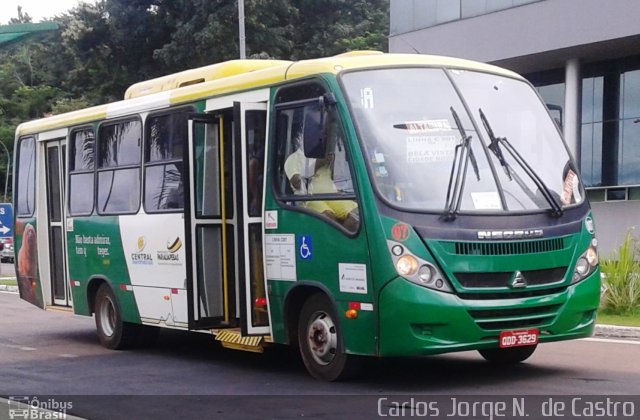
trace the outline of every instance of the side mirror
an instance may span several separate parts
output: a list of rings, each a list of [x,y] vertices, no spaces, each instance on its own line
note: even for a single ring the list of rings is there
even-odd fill
[[[305,158],[325,158],[326,146],[323,136],[324,116],[324,108],[319,100],[318,102],[304,107],[303,147]]]
[[[332,93],[328,93],[318,98],[317,102],[305,106],[304,110],[303,147],[305,157],[320,159],[326,157],[326,151],[327,147],[326,136],[325,118],[327,113],[327,106],[332,106],[336,104],[336,99]]]

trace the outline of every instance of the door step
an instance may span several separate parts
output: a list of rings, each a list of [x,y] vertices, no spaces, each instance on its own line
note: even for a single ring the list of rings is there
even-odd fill
[[[55,305],[48,305],[44,308],[48,311],[71,313],[73,314],[73,307],[69,306]]]
[[[263,345],[265,342],[265,337],[261,336],[242,336],[240,331],[235,329],[226,329],[224,330],[212,330],[216,340],[220,342],[223,347],[238,350],[260,353],[264,351]]]

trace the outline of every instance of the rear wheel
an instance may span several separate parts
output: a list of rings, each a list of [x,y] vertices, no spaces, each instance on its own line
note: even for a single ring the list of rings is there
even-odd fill
[[[534,352],[537,346],[521,346],[523,347],[500,348],[486,349],[478,350],[482,357],[490,362],[500,364],[513,364],[521,362],[530,357]]]
[[[98,337],[103,346],[110,349],[124,349],[133,347],[136,341],[136,325],[123,322],[121,316],[118,304],[111,288],[105,283],[100,286],[96,295],[94,308],[96,325]]]
[[[337,324],[337,317],[334,307],[326,296],[322,294],[315,294],[308,299],[301,310],[298,327],[298,341],[302,359],[309,373],[316,379],[327,381],[334,381],[348,378],[357,373],[362,365],[362,359],[356,356],[345,354],[343,339],[340,329]]]

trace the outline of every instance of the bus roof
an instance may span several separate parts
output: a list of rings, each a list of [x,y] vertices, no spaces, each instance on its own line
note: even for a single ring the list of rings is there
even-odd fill
[[[133,112],[164,108],[173,105],[195,101],[214,96],[269,86],[285,81],[326,73],[338,74],[343,71],[355,69],[396,66],[434,66],[483,71],[511,77],[522,78],[515,73],[499,67],[473,61],[449,57],[412,54],[387,54],[375,51],[354,51],[330,57],[293,62],[278,60],[233,60],[178,73],[134,84],[127,89],[124,100],[27,122],[19,125],[16,131],[17,136],[58,129],[122,115]]]

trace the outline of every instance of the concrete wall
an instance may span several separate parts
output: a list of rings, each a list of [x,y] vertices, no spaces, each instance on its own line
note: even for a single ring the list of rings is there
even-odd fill
[[[527,71],[538,71],[533,66],[549,67],[555,59],[561,69],[567,58],[592,58],[618,55],[618,51],[630,47],[638,51],[637,43],[639,32],[640,0],[618,0],[610,2],[599,0],[546,0],[475,17],[460,20],[390,37],[390,52],[399,52],[447,55],[500,64],[505,60],[511,59],[509,67],[521,72],[518,58],[536,56],[537,60],[529,60]],[[545,60],[539,61],[539,54],[544,55]]]
[[[636,239],[640,241],[640,202],[636,201],[621,201],[619,202],[596,202],[591,204],[594,218],[599,246],[598,245],[599,252],[602,257],[609,257],[613,250],[619,247],[628,231],[630,230]]]

